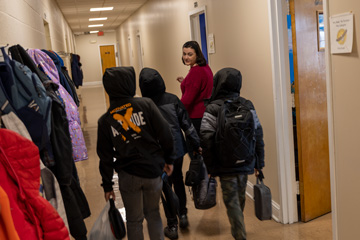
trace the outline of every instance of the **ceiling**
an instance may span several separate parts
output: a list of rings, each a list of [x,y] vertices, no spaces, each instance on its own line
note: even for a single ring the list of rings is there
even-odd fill
[[[114,30],[123,22],[145,3],[148,0],[56,0],[64,16],[74,33],[77,34],[91,31],[102,30],[100,31]],[[114,7],[114,9],[110,11],[90,12],[90,8],[98,8],[101,7]],[[106,17],[109,19],[102,21],[89,21],[89,18],[98,18],[101,17]],[[101,27],[88,27],[88,25],[92,25],[94,24],[105,24]]]

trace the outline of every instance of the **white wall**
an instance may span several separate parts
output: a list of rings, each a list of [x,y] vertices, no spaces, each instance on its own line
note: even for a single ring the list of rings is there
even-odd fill
[[[3,46],[7,44],[12,45],[19,44],[26,49],[29,48],[33,48],[46,49],[46,42],[44,26],[44,20],[49,23],[52,48],[51,50],[71,53],[75,53],[74,36],[68,24],[64,18],[55,0],[0,0],[0,20],[1,24],[0,39],[0,45]],[[64,57],[65,65],[69,66],[69,58]]]
[[[360,88],[360,83],[359,79],[360,73],[360,60],[359,55],[360,39],[359,35],[360,31],[360,21],[359,17],[360,9],[360,2],[352,0],[327,0],[329,8],[328,17],[334,15],[351,11],[354,13],[354,28],[353,49],[351,54],[344,54],[330,55],[330,70],[328,82],[328,86],[330,93],[330,103],[332,102],[331,110],[329,116],[333,124],[329,125],[333,138],[329,141],[333,148],[330,154],[334,168],[332,170],[332,196],[336,203],[333,207],[333,225],[336,229],[334,239],[359,239],[359,222],[360,210],[359,206],[360,198],[360,189],[357,185],[359,181],[360,158],[359,149],[360,123],[359,125],[360,113],[359,107],[360,97],[358,91]]]
[[[227,0],[225,5],[223,1],[213,0],[203,0],[198,2],[199,7],[206,5],[207,11],[207,25],[208,33],[214,33],[216,53],[210,56],[211,67],[214,74],[223,67],[234,67],[240,70],[243,76],[243,86],[240,94],[251,99],[254,103],[264,129],[265,151],[266,166],[264,170],[266,182],[271,188],[274,202],[280,203],[278,178],[279,172],[277,163],[278,159],[276,143],[273,88],[271,62],[268,7],[267,1]],[[189,68],[183,65],[181,60],[182,46],[186,41],[190,40],[189,12],[194,10],[193,1],[177,0],[153,0],[148,2],[123,24],[117,29],[117,39],[120,45],[121,62],[125,65],[130,65],[128,50],[128,39],[130,35],[133,52],[136,74],[139,74],[136,44],[136,34],[140,33],[142,38],[144,55],[144,66],[157,69],[164,78],[168,92],[181,96],[179,84],[175,80],[177,76],[186,75]],[[251,176],[250,181],[255,184],[255,178]],[[138,88],[137,93],[141,95]]]

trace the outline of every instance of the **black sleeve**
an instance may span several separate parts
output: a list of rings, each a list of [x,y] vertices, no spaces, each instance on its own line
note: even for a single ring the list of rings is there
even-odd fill
[[[194,151],[200,147],[200,139],[197,133],[195,128],[192,123],[186,110],[184,105],[183,104],[180,100],[181,99],[177,99],[177,108],[176,108],[178,120],[180,124],[181,129],[184,131],[186,138],[190,143],[193,147]]]
[[[217,126],[216,116],[215,116],[210,113],[206,111],[205,112],[202,119],[200,131],[201,145],[203,149],[203,158],[209,174],[214,174],[215,170],[216,153],[215,152],[215,135]]]
[[[164,153],[165,162],[168,164],[173,164],[174,160],[172,157],[174,149],[174,145],[173,147],[174,142],[170,127],[168,123],[162,115],[160,111],[153,101],[149,100],[151,115],[150,122],[151,120],[151,126],[152,126],[157,137],[157,139]]]
[[[261,125],[257,114],[255,108],[252,103],[252,102],[249,101],[251,104],[253,110],[251,110],[255,123],[255,134],[256,144],[255,148],[256,156],[256,163],[255,168],[260,169],[261,169],[265,166],[264,159],[264,147],[263,134],[263,130]]]
[[[97,149],[97,153],[100,159],[99,167],[100,173],[102,177],[102,186],[105,192],[109,192],[113,190],[112,186],[114,183],[112,182],[113,174],[113,163],[115,155],[115,152],[111,138],[110,131],[111,130],[109,125],[100,119],[98,123]]]

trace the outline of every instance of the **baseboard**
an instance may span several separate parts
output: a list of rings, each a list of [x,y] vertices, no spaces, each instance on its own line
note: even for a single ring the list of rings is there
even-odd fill
[[[281,222],[280,219],[280,205],[276,202],[273,199],[272,201],[272,218],[277,222]],[[247,188],[246,195],[251,199],[254,201],[253,186],[254,186],[249,180],[247,183]]]

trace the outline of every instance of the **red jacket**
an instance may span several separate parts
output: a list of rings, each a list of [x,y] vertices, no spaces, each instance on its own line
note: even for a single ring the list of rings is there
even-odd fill
[[[53,240],[57,239],[62,240],[69,240],[69,234],[62,219],[48,201],[39,195],[40,181],[40,159],[38,149],[34,143],[12,131],[5,129],[0,129],[0,185],[5,191],[9,197],[11,212],[16,230],[20,238],[28,240],[36,239]]]
[[[181,84],[182,97],[181,100],[189,114],[189,118],[202,118],[205,111],[204,99],[210,98],[212,92],[213,84],[213,73],[208,65],[204,66],[197,66],[192,67],[187,75]]]

